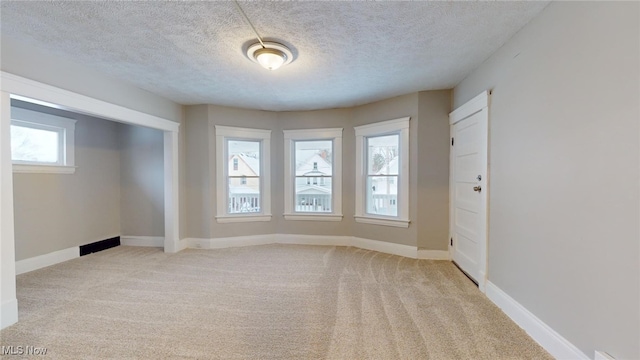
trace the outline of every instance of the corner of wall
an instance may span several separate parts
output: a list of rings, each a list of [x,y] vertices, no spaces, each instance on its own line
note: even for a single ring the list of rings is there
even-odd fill
[[[417,145],[417,153],[420,160],[416,165],[417,177],[417,190],[418,206],[416,223],[418,227],[418,249],[448,252],[449,222],[449,125],[448,115],[451,110],[451,89],[446,90],[424,91],[419,93],[417,136],[420,140]]]

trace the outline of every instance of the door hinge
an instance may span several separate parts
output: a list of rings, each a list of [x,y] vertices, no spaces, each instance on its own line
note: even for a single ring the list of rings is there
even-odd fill
[[[451,145],[454,146],[454,139],[452,136],[451,141]]]
[[[454,239],[450,238],[450,246],[453,246],[453,240]]]

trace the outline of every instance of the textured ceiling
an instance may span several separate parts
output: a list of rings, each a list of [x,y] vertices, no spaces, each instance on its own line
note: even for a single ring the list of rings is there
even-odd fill
[[[547,2],[239,2],[263,38],[287,44],[294,52],[295,62],[271,73],[247,59],[244,50],[257,39],[233,2],[88,1],[80,2],[15,2],[2,0],[1,5],[1,34],[81,64],[183,104],[207,103],[267,110],[304,110],[353,106],[416,91],[452,88],[545,7]]]

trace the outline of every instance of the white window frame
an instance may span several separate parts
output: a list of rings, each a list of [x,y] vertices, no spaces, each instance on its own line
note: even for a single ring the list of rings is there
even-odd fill
[[[343,217],[342,210],[342,138],[343,128],[326,128],[324,129],[312,129],[284,130],[284,195],[285,207],[284,216],[285,220],[320,221],[341,221]],[[294,191],[295,166],[294,161],[295,141],[314,141],[329,140],[333,141],[332,158],[332,213],[295,212],[294,204],[295,200]]]
[[[271,221],[271,199],[270,150],[271,130],[244,128],[215,125],[216,143],[217,205],[217,214],[216,219],[218,223],[248,222]],[[260,213],[235,213],[229,214],[228,209],[228,167],[227,140],[229,139],[236,140],[261,141],[260,158],[260,194],[261,198]]]
[[[28,161],[12,160],[13,173],[40,173],[71,174],[75,173],[76,168],[75,163],[75,128],[76,120],[35,111],[16,107],[11,107],[11,124],[17,126],[35,129],[52,131],[58,133],[58,163],[48,163],[33,161]]]
[[[356,222],[363,223],[407,228],[410,222],[409,215],[409,136],[410,116],[397,119],[379,122],[355,127],[356,141],[356,189],[355,218]],[[367,172],[366,166],[367,160],[366,138],[381,136],[392,134],[399,134],[399,164],[397,206],[398,216],[377,215],[366,213],[365,209]]]

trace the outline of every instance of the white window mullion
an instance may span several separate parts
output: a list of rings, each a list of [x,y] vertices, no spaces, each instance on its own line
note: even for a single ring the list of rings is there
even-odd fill
[[[355,173],[356,181],[356,201],[355,212],[356,216],[360,216],[365,213],[364,209],[365,205],[365,200],[364,191],[366,180],[364,185],[362,179],[366,179],[365,175],[366,162],[364,156],[364,140],[363,136],[356,133],[356,175]]]
[[[67,163],[68,159],[66,155],[68,153],[66,145],[66,131],[62,129],[58,129],[57,134],[58,132],[58,161],[57,165],[63,166]]]
[[[342,135],[342,131],[340,131],[340,136],[335,138],[333,144],[333,167],[332,188],[333,194],[332,199],[334,212],[342,217]]]
[[[398,203],[402,204],[402,206],[398,206],[398,218],[404,220],[409,220],[409,146],[409,129],[408,125],[400,132],[400,156],[399,167],[398,192]]]
[[[218,217],[226,215],[228,205],[227,202],[228,195],[227,182],[226,180],[228,172],[225,159],[229,158],[228,157],[226,149],[226,143],[224,134],[216,128],[216,193],[217,215]]]
[[[284,193],[285,215],[293,212],[295,197],[292,190],[295,183],[295,165],[291,159],[294,140],[287,137],[286,133],[285,131],[284,148],[284,183],[285,189]]]
[[[261,160],[260,186],[262,205],[262,214],[271,218],[271,194],[272,190],[270,181],[271,177],[270,171],[271,169],[270,161],[271,157],[271,151],[270,140],[271,132],[269,129],[268,136],[263,137],[261,144],[262,162]]]

